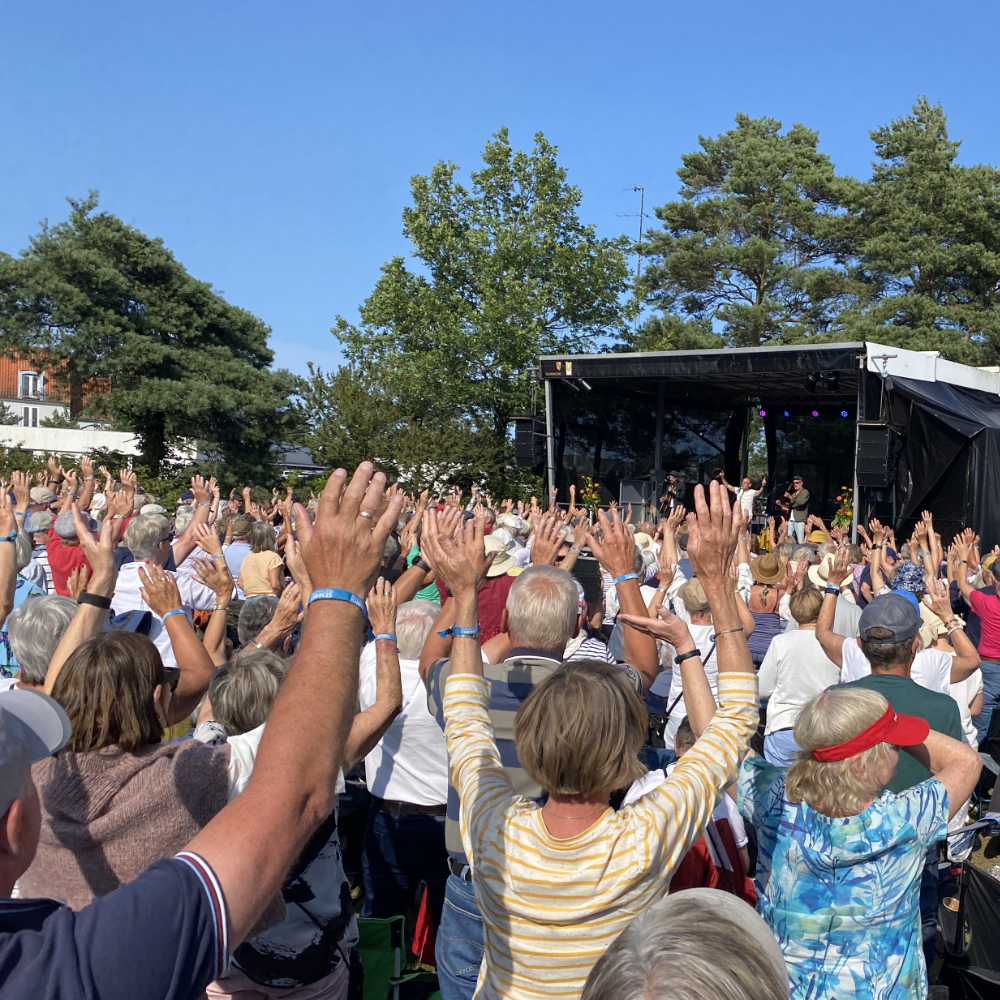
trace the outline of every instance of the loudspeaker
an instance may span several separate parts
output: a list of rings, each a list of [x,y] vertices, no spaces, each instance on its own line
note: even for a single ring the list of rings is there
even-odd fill
[[[515,432],[514,436],[515,452],[515,461],[517,466],[535,468],[544,466],[546,459],[546,437],[544,421],[533,418],[514,418]]]
[[[893,483],[895,475],[895,444],[893,431],[887,425],[858,425],[856,468],[858,485],[868,487],[887,486]]]

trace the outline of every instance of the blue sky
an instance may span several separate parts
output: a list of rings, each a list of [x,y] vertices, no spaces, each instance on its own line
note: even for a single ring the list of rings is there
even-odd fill
[[[905,113],[920,93],[944,104],[964,162],[1000,162],[995,45],[1000,9],[994,2],[884,2],[713,4],[560,2],[454,3],[185,2],[35,2],[6,5],[0,39],[1,191],[0,250],[19,252],[43,219],[64,219],[66,198],[99,189],[102,207],[164,241],[191,272],[270,324],[277,364],[304,373],[307,360],[331,369],[340,357],[329,329],[338,313],[352,320],[387,258],[407,251],[400,220],[410,176],[449,158],[468,171],[491,132],[506,124],[516,145],[529,147],[535,131],[544,131],[584,196],[581,216],[606,236],[635,231],[638,200],[630,185],[645,185],[647,209],[676,195],[679,155],[697,147],[697,136],[726,130],[739,110],[818,128],[822,147],[842,171],[866,176],[872,152],[867,130]]]

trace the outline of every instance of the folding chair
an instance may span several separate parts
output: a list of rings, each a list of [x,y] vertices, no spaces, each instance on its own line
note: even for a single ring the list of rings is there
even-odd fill
[[[365,975],[363,1000],[387,1000],[391,993],[392,1000],[399,1000],[400,986],[409,982],[437,983],[436,973],[419,970],[406,973],[405,940],[405,916],[398,916],[389,918],[356,918],[359,934],[358,949],[361,955]]]
[[[962,866],[957,913],[941,908],[942,928],[946,950],[945,959],[938,977],[938,983],[948,985],[952,1000],[1000,1000],[1000,948],[996,945],[1000,938],[1000,882],[967,862]]]

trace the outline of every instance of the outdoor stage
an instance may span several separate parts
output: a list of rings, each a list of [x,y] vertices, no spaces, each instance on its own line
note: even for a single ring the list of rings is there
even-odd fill
[[[1000,541],[1000,372],[995,368],[970,368],[931,355],[868,342],[685,352],[549,356],[539,359],[545,394],[545,465],[548,484],[559,486],[562,501],[569,486],[590,475],[602,486],[602,501],[625,499],[654,510],[667,471],[677,469],[686,483],[707,482],[720,467],[734,486],[749,469],[757,475],[767,470],[767,513],[795,475],[802,475],[811,494],[810,511],[830,521],[844,486],[856,488],[855,519],[876,516],[893,524],[903,538],[923,509],[930,510],[945,541],[968,523],[981,535],[985,547]]]

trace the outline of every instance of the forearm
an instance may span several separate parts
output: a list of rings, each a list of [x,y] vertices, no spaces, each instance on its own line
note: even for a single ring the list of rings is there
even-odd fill
[[[977,670],[981,663],[981,658],[976,648],[966,634],[962,627],[951,629],[949,638],[955,651],[955,655],[952,662],[950,682],[954,684],[964,680]]]
[[[714,716],[717,708],[715,699],[705,673],[701,657],[691,657],[680,662],[680,669],[685,710],[690,724],[696,736],[700,737]],[[675,647],[677,656],[695,649],[694,642],[689,633],[687,638]]]
[[[0,624],[2,624],[13,609],[14,596],[16,588],[17,573],[16,564],[16,545],[14,541],[0,541]]]
[[[483,665],[478,634],[472,637],[454,636],[452,640],[450,675],[465,674],[483,676]],[[454,627],[475,627],[478,623],[478,595],[475,591],[455,596],[455,612]]]
[[[44,686],[44,693],[50,694],[65,662],[78,647],[93,635],[101,631],[108,618],[108,610],[88,604],[78,604],[77,611],[63,635],[48,666]],[[115,574],[98,574],[96,572],[89,582],[87,592],[95,596],[110,598],[114,591]]]
[[[659,660],[655,638],[639,633],[636,629],[625,628],[623,636],[623,645],[626,662],[636,668],[642,678],[644,690],[646,692],[659,674]],[[628,580],[616,585],[620,613],[648,617],[648,612],[637,580]]]
[[[963,806],[971,794],[981,774],[982,762],[978,752],[961,741],[931,730],[924,743],[914,747],[904,747],[903,750],[915,758],[946,786],[949,798],[949,818],[953,817]]]
[[[228,601],[224,604],[220,603],[220,607],[213,610],[208,624],[204,633],[203,643],[205,650],[216,667],[222,666],[226,662],[225,645],[228,605]]]
[[[398,604],[402,604],[414,599],[417,592],[433,580],[433,574],[414,563],[396,581],[394,585],[396,592]]]
[[[715,634],[719,672],[744,672],[753,673],[753,667],[746,641],[743,624],[740,618],[737,595],[731,588],[731,582],[728,578],[723,580],[702,582],[711,611]]]
[[[824,593],[823,600],[816,625],[815,634],[826,656],[840,668],[843,664],[843,642],[845,637],[833,632],[834,620],[837,602],[837,595],[830,593]]]
[[[398,655],[394,640],[379,639],[375,641],[376,655],[376,698],[375,703],[354,717],[345,748],[343,770],[347,771],[370,753],[402,709],[402,693]]]
[[[216,669],[213,661],[184,614],[174,614],[167,617],[164,622],[180,672],[179,682],[171,700],[169,722],[173,724],[183,719],[195,709],[207,690]]]
[[[737,594],[737,608],[744,633],[748,636],[753,634],[756,624],[752,614],[749,610],[741,595]]]
[[[426,638],[421,651],[419,669],[421,677],[425,677],[432,664],[450,655],[452,645],[451,638],[438,633],[446,631],[455,623],[456,606],[453,598],[449,598],[444,603],[431,629]]]
[[[198,535],[196,527],[207,523],[209,507],[200,503],[196,507],[192,521],[182,535],[172,543],[172,549],[174,556],[175,563],[178,567],[197,547]]]

